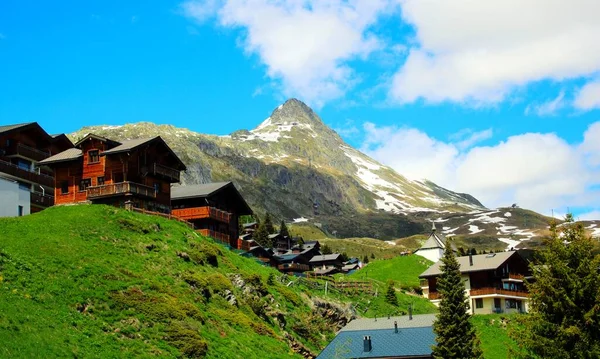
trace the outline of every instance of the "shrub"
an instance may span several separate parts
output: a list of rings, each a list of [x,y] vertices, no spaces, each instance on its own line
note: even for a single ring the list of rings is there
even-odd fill
[[[172,322],[167,330],[167,340],[178,349],[186,356],[192,358],[202,358],[206,356],[208,349],[208,343],[201,337],[197,328],[187,323],[179,322]]]

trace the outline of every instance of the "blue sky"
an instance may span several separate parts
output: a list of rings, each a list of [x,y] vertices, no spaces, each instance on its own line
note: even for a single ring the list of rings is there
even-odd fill
[[[148,121],[188,128],[199,132],[223,135],[242,128],[253,129],[289,96],[307,102],[352,145],[411,178],[428,178],[446,187],[475,195],[490,207],[516,203],[548,214],[551,209],[564,214],[568,207],[582,217],[600,218],[600,123],[600,68],[600,27],[594,15],[600,13],[599,5],[585,0],[569,2],[533,0],[527,3],[492,0],[475,4],[465,1],[361,0],[288,0],[118,1],[55,2],[3,0],[0,4],[0,124],[37,121],[51,133],[75,131],[83,126]]]

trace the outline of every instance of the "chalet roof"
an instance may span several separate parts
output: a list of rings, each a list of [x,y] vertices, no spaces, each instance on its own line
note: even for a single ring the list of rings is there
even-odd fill
[[[82,153],[81,149],[75,148],[71,148],[52,156],[45,159],[39,162],[40,165],[46,165],[61,162],[76,160],[82,157]]]
[[[425,242],[416,252],[420,250],[440,248],[441,249],[445,249],[447,242],[446,237],[442,234],[437,232],[435,225],[435,223],[432,224],[432,229],[431,233],[429,237]],[[451,242],[452,249],[456,251],[455,245]]]
[[[90,133],[88,133],[82,138],[74,144],[75,147],[79,147],[85,140],[91,139],[95,139],[99,140],[103,142],[107,142],[110,146],[117,146],[121,144],[122,143],[107,138]]]
[[[402,328],[396,333],[393,326],[387,329],[346,331],[340,331],[334,339],[319,355],[316,359],[337,358],[396,358],[429,357],[432,352],[431,346],[435,345],[435,335],[432,327]],[[371,338],[371,351],[365,353],[363,340],[366,335]]]
[[[8,125],[0,126],[0,134],[24,127],[34,124],[36,123],[34,122],[30,122],[28,123],[24,123]]]
[[[399,328],[407,328],[428,327],[432,326],[435,320],[436,314],[423,314],[419,315],[413,315],[413,319],[411,320],[408,315],[391,317],[388,319],[387,317],[379,318],[368,318],[354,319],[341,329],[341,331],[368,330],[387,329],[394,328],[394,322],[396,322]]]
[[[268,237],[269,239],[273,239],[279,237],[281,237],[283,239],[284,237],[279,234],[281,233],[275,233],[273,234],[269,234]]]
[[[113,148],[103,152],[103,155],[110,155],[127,152],[134,150],[141,146],[154,142],[159,142],[163,144],[173,156],[177,160],[179,167],[177,168],[184,170],[186,169],[186,167],[176,154],[172,150],[160,136],[157,136],[152,138],[142,138],[127,140],[124,141],[119,145]]]
[[[251,227],[258,224],[256,223],[258,222],[250,222],[252,223],[248,223],[242,224],[243,228],[246,228]]]
[[[340,258],[342,254],[336,253],[333,254],[323,255],[318,255],[313,257],[310,261],[311,263],[316,262],[327,261],[336,260]]]
[[[284,255],[279,255],[275,256],[275,258],[281,260],[285,261],[292,260],[300,256],[302,254],[282,254]]]
[[[226,186],[233,182],[215,182],[211,183],[180,186],[176,186],[171,189],[171,199],[180,199],[200,197],[207,197],[216,192],[222,189]]]
[[[518,255],[516,251],[506,251],[508,252],[503,252],[487,254],[474,255],[472,256],[473,264],[471,267],[468,256],[457,257],[461,273],[465,273],[488,270],[493,270],[498,268],[507,260],[514,255]],[[437,276],[441,274],[441,261],[438,261],[421,274],[420,277],[426,277]]]

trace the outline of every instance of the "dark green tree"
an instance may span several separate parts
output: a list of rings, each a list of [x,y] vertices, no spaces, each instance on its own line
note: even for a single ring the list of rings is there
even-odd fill
[[[320,249],[321,253],[324,255],[328,254],[332,254],[333,252],[331,248],[327,245],[323,245]]]
[[[343,262],[345,262],[349,260],[349,258],[346,252],[342,252],[341,254],[341,258]]]
[[[269,234],[264,223],[265,222],[261,222],[256,230],[253,234],[253,239],[264,248],[268,248],[272,247],[272,244],[268,238]]]
[[[262,224],[264,224],[265,228],[269,235],[275,233],[275,229],[273,225],[270,213],[267,212],[263,221]]]
[[[375,259],[375,256],[372,252],[370,256],[371,259]]]
[[[395,289],[394,286],[394,282],[390,279],[387,283],[386,295],[385,296],[385,301],[390,304],[394,306],[398,306],[398,302]]]
[[[290,234],[288,229],[283,219],[281,222],[280,228],[280,232],[279,230],[280,235],[286,237],[290,237]]]
[[[551,223],[551,236],[545,243],[545,249],[539,254],[539,263],[534,263],[531,267],[534,279],[528,286],[530,293],[530,313],[523,321],[522,330],[514,331],[513,336],[522,351],[515,356],[530,358],[600,358],[600,257],[597,253],[597,245],[591,237],[587,236],[581,223],[574,223],[573,216],[569,214],[566,218],[566,223],[557,228],[556,223]]]
[[[369,263],[369,257],[365,254],[363,258],[363,263],[365,264]]]
[[[446,245],[444,255],[441,260],[441,274],[438,278],[437,285],[441,299],[439,307],[439,313],[433,325],[433,329],[436,336],[436,344],[433,349],[433,354],[434,358],[446,359],[481,358],[482,353],[479,347],[479,342],[475,334],[475,330],[470,321],[469,306],[465,293],[465,287],[461,278],[460,267],[450,245]]]

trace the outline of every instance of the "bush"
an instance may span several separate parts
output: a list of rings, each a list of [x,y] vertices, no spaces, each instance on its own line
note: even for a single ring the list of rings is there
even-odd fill
[[[170,324],[167,330],[167,340],[187,357],[192,358],[202,358],[206,356],[208,349],[208,343],[201,337],[197,328],[187,323],[179,322],[175,322]]]

